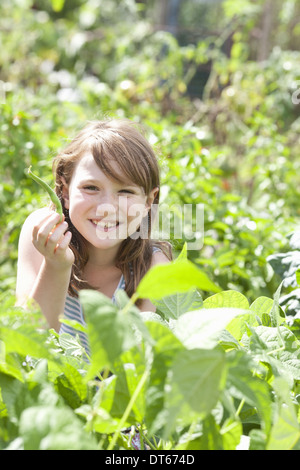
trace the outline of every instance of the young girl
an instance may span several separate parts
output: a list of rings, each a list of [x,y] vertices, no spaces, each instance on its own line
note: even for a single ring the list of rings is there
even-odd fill
[[[38,209],[26,219],[20,234],[16,296],[20,306],[30,298],[36,299],[51,328],[72,334],[79,334],[72,328],[60,324],[60,316],[72,318],[84,324],[84,314],[78,299],[78,292],[84,288],[96,289],[115,301],[114,295],[117,289],[124,289],[131,297],[144,274],[155,264],[168,262],[171,258],[171,251],[168,244],[161,242],[153,242],[150,238],[153,204],[159,204],[159,170],[155,154],[147,141],[134,124],[126,120],[90,121],[56,159],[53,166],[56,180],[56,192],[62,203],[64,220],[59,223],[59,215],[51,208]],[[150,300],[144,299],[136,303],[140,309],[146,311],[156,311]],[[86,338],[81,334],[82,344],[87,347]]]

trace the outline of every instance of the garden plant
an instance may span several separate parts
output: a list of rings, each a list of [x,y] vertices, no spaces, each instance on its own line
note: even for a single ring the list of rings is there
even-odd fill
[[[132,450],[134,435],[139,431],[144,446],[152,451],[207,450],[300,450],[300,351],[299,164],[300,98],[299,6],[295,0],[240,0],[225,0],[206,13],[201,2],[186,1],[180,22],[192,21],[200,27],[209,25],[212,31],[192,42],[181,42],[171,33],[154,25],[150,14],[156,2],[121,1],[83,0],[2,0],[0,8],[0,174],[0,449],[51,450]],[[142,125],[158,156],[161,173],[161,203],[170,207],[203,206],[203,228],[197,249],[189,249],[196,223],[195,213],[183,221],[182,239],[176,238],[173,228],[181,212],[171,214],[169,235],[174,255],[173,263],[153,268],[142,280],[131,298],[119,290],[117,306],[99,292],[84,289],[80,294],[87,325],[70,324],[87,332],[91,353],[89,357],[78,339],[49,329],[34,302],[23,308],[16,306],[15,289],[19,231],[29,213],[48,204],[52,186],[51,161],[86,121],[107,116],[127,117]],[[273,6],[273,30],[269,32],[267,53],[260,45],[264,38],[263,22],[271,2]],[[195,97],[189,94],[197,71],[209,70],[207,80]],[[135,305],[137,298],[150,298],[157,308],[156,313],[140,312]],[[43,182],[42,187],[26,174],[30,166]]]
[[[48,450],[63,449],[131,449],[132,432],[124,432],[132,427],[140,432],[147,447],[153,450],[235,449],[241,445],[246,449],[298,449],[300,444],[300,430],[299,419],[300,342],[297,334],[289,325],[279,304],[281,284],[273,299],[261,296],[250,304],[244,295],[233,290],[222,291],[187,259],[184,250],[172,264],[154,267],[142,280],[133,298],[129,299],[123,291],[119,291],[117,307],[109,299],[97,291],[83,290],[80,295],[85,311],[92,356],[87,357],[85,350],[76,339],[66,334],[61,335],[43,328],[43,320],[38,312],[29,314],[6,303],[2,306],[0,379],[1,393],[1,447],[8,449]],[[142,313],[133,305],[136,298],[148,296],[157,304],[157,313]],[[203,301],[198,289],[217,292]]]

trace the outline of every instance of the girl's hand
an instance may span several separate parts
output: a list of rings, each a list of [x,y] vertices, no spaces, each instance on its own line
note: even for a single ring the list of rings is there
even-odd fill
[[[45,257],[45,261],[53,266],[58,268],[69,267],[73,264],[75,259],[72,251],[69,246],[71,239],[71,232],[67,231],[68,226],[67,222],[64,221],[60,223],[59,222],[61,216],[55,212],[52,213],[35,226],[34,226],[32,234],[32,241],[35,248]]]

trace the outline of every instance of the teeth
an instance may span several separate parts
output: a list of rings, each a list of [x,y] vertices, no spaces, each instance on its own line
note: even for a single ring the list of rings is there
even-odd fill
[[[109,228],[114,227],[118,224],[115,222],[102,221],[96,220],[92,220],[92,222],[96,225],[101,227],[102,228],[108,229]]]

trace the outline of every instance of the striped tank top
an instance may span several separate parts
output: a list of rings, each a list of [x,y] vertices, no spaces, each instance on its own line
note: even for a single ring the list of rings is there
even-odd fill
[[[81,304],[78,298],[70,296],[71,295],[67,294],[65,304],[64,310],[64,314],[63,318],[70,320],[74,320],[80,324],[86,326],[83,313],[83,309]],[[80,343],[85,349],[88,355],[90,355],[90,351],[88,339],[86,333],[78,330],[66,324],[62,323],[59,334],[67,333],[74,337],[78,336]],[[112,302],[116,305],[116,300],[115,296],[116,292],[120,289],[125,289],[125,280],[123,274],[120,279],[119,283],[112,298]]]
[[[83,309],[78,298],[72,297],[67,293],[64,310],[64,314],[63,318],[70,320],[74,320],[80,324],[86,326],[83,313]],[[78,335],[80,343],[85,349],[88,355],[90,355],[90,351],[88,339],[86,333],[81,331],[77,330],[69,325],[62,323],[59,334],[67,333],[76,338]],[[116,304],[116,300],[115,296],[116,292],[120,289],[125,289],[125,280],[122,274],[119,283],[113,295],[112,300],[113,303]],[[157,247],[153,247],[153,254],[162,250]]]

